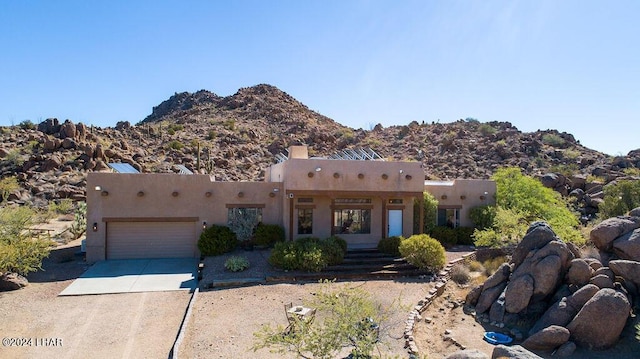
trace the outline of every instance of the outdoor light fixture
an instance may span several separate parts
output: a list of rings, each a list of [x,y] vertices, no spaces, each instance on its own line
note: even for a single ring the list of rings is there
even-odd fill
[[[205,221],[203,221],[202,228],[204,230],[206,230],[207,226],[207,222]]]
[[[93,232],[97,232],[98,228],[97,222],[94,222],[92,228]]]
[[[403,169],[400,169],[399,172],[401,174],[404,172]]]
[[[320,167],[316,167],[315,170],[317,172],[319,172],[323,169]]]
[[[95,186],[95,191],[101,191],[101,186],[97,185],[99,186]]]
[[[274,187],[273,192],[279,192],[279,188],[275,188]]]

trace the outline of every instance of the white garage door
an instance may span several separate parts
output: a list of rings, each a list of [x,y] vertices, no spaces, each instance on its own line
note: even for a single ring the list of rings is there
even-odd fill
[[[107,241],[106,245],[107,251],[106,255],[107,259],[159,258],[196,257],[196,245],[195,222],[108,222],[107,227]]]

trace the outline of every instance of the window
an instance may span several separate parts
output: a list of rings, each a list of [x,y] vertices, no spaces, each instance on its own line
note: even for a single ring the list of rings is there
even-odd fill
[[[372,200],[369,198],[338,198],[336,199],[335,199],[334,203],[339,204],[370,204]]]
[[[298,203],[313,203],[313,198],[298,198]]]
[[[439,208],[438,211],[437,226],[447,226],[453,228],[457,228],[459,225],[459,209],[455,208],[445,209]]]
[[[403,199],[389,199],[388,202],[388,204],[403,204]]]
[[[252,236],[256,227],[262,220],[262,208],[247,208],[240,207],[236,208],[228,208],[228,226],[237,236],[238,240],[243,241],[251,239]]]
[[[369,234],[371,226],[371,209],[336,209],[334,212],[334,233],[339,234]]]
[[[313,230],[313,209],[307,208],[299,208],[298,211],[298,234],[312,234]]]

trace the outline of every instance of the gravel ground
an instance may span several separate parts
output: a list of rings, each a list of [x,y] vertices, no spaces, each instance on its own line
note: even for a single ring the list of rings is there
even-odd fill
[[[314,282],[304,283],[294,283],[261,284],[232,288],[204,289],[210,283],[259,279],[267,277],[288,275],[294,278],[297,272],[286,272],[272,268],[267,261],[269,250],[260,250],[248,251],[239,250],[222,256],[204,258],[205,267],[201,284],[202,291],[197,295],[183,341],[179,352],[181,357],[196,358],[292,358],[296,356],[270,353],[268,349],[262,349],[254,353],[251,349],[254,343],[253,333],[259,331],[264,324],[286,326],[287,322],[284,310],[284,303],[302,304],[311,300],[315,292],[319,290],[320,284]],[[337,286],[359,286],[369,293],[373,299],[385,308],[392,308],[389,320],[383,324],[382,344],[378,346],[379,353],[386,357],[408,357],[407,352],[404,348],[405,341],[403,337],[405,323],[409,312],[418,301],[425,297],[432,285],[429,279],[412,277],[391,280],[347,281],[333,284]],[[224,270],[224,260],[233,255],[244,256],[250,261],[250,268],[242,272],[235,273]],[[457,248],[453,251],[447,252],[447,261],[458,258],[469,252],[470,248]]]

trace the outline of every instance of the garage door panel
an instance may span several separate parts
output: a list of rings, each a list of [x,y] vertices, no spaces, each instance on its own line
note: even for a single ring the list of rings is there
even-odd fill
[[[196,256],[195,222],[110,222],[107,226],[107,259],[152,258],[191,257]]]

